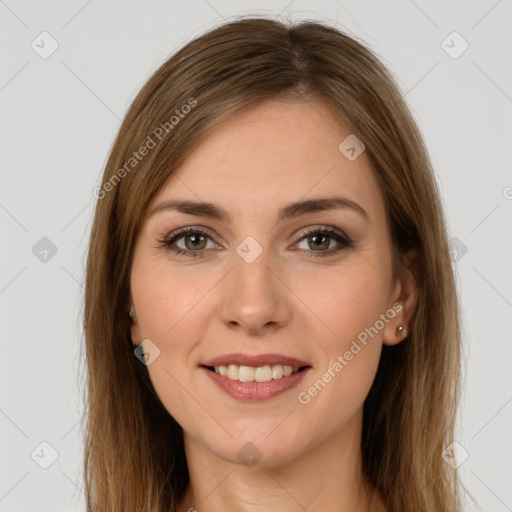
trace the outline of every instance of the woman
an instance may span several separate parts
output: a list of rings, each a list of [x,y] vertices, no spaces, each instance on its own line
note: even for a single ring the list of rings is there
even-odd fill
[[[442,456],[452,442],[459,385],[460,334],[458,306],[440,197],[421,135],[389,72],[364,45],[332,27],[309,21],[292,26],[264,18],[242,18],[218,27],[186,45],[159,68],[133,101],[110,153],[100,188],[88,255],[84,321],[88,378],[85,468],[87,511],[293,510],[326,511],[459,511],[462,507],[457,473]]]

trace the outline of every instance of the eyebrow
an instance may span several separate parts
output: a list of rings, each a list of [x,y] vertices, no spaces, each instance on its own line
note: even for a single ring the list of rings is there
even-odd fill
[[[278,213],[278,222],[290,218],[299,216],[307,213],[325,211],[337,209],[348,209],[356,212],[364,218],[366,222],[370,221],[369,215],[363,207],[357,203],[347,198],[341,197],[330,197],[328,198],[315,198],[291,203],[280,209]],[[231,222],[232,218],[229,213],[213,203],[199,202],[188,200],[168,200],[158,205],[150,212],[149,217],[163,211],[172,210],[191,215],[207,217],[216,219],[222,222]]]

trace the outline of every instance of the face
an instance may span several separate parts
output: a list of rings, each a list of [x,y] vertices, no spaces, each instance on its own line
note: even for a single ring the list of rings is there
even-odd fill
[[[361,429],[362,405],[374,379],[383,343],[397,343],[396,328],[406,320],[407,290],[403,280],[392,281],[390,238],[383,198],[364,151],[356,158],[338,147],[351,133],[334,118],[327,105],[318,101],[305,103],[270,100],[245,110],[221,125],[182,164],[153,199],[137,239],[131,273],[131,292],[135,311],[131,339],[148,353],[147,370],[163,405],[184,429],[185,439],[224,459],[239,463],[250,456],[265,465],[281,464],[337,438],[351,435]],[[199,203],[176,208],[171,202]]]

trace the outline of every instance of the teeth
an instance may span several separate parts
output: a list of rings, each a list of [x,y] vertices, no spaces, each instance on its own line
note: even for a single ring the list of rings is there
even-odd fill
[[[227,369],[227,371],[226,375],[229,379],[234,380],[239,380],[239,369],[240,369],[238,365],[229,365]]]
[[[254,374],[254,379],[258,382],[267,382],[273,379],[272,371],[271,367],[267,365],[268,366],[259,367],[255,369]]]
[[[242,382],[249,382],[254,381],[255,375],[255,368],[246,366],[240,366],[239,369],[238,376],[238,380]]]
[[[254,381],[259,382],[268,382],[274,379],[278,379],[298,372],[299,368],[286,365],[268,365],[259,367],[241,366],[231,364],[227,366],[224,365],[215,367],[215,372],[232,380],[237,380],[241,382],[250,382]]]
[[[281,365],[273,365],[272,368],[272,377],[273,379],[277,379],[282,377],[284,373],[284,367]]]

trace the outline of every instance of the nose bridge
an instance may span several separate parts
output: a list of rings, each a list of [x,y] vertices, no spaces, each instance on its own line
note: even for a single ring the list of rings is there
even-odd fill
[[[233,265],[228,282],[223,294],[221,308],[221,318],[225,324],[237,324],[248,331],[256,332],[267,324],[282,324],[289,316],[289,310],[285,291],[279,280],[274,276],[275,270],[271,271],[272,263],[272,257],[271,250],[258,242],[255,237],[248,236],[236,247],[233,256]]]
[[[247,236],[235,249],[236,254],[233,257],[233,284],[235,288],[234,293],[242,301],[251,298],[258,300],[268,299],[275,294],[273,288],[276,285],[271,283],[272,278],[272,274],[269,269],[271,262],[271,252],[268,246],[264,248],[253,236]]]

